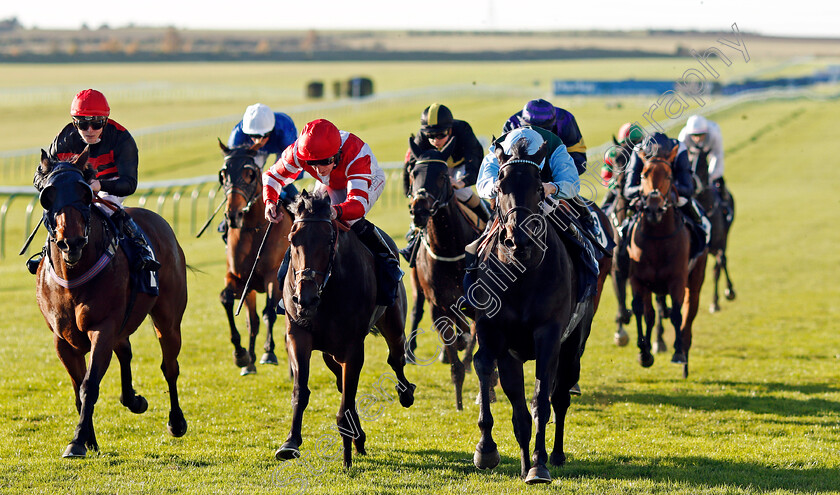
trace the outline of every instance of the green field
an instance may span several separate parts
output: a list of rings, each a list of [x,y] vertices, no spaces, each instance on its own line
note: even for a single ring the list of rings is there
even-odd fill
[[[615,301],[610,289],[604,296],[582,363],[582,397],[574,398],[566,422],[566,467],[552,468],[553,484],[528,490],[576,494],[840,494],[840,264],[836,190],[840,174],[831,146],[835,141],[839,101],[802,98],[746,103],[709,115],[724,131],[728,183],[739,204],[730,240],[729,262],[739,299],[722,302],[723,312],[708,314],[712,288],[708,276],[695,326],[689,379],[662,354],[651,369],[636,364],[635,336],[626,349],[613,346]],[[178,237],[195,272],[189,275],[190,299],[182,330],[180,398],[190,429],[182,439],[167,435],[168,391],[159,369],[160,353],[150,323],[144,323],[132,339],[134,387],[149,400],[149,411],[137,417],[119,404],[119,373],[116,359],[104,379],[94,418],[101,452],[79,461],[60,458],[78,420],[70,385],[34,299],[34,281],[16,255],[24,235],[19,201],[7,225],[10,244],[0,266],[0,358],[5,362],[0,397],[0,493],[488,493],[521,493],[518,452],[510,424],[510,406],[503,397],[493,408],[502,464],[492,472],[478,472],[471,463],[478,436],[477,407],[465,398],[465,410],[457,413],[447,365],[407,368],[408,378],[418,386],[415,406],[405,410],[374,387],[387,368],[385,343],[378,337],[369,337],[359,395],[372,394],[380,399],[377,418],[365,422],[368,456],[356,456],[348,473],[338,460],[315,455],[317,439],[329,437],[339,402],[331,374],[318,358],[313,360],[311,400],[304,419],[304,461],[276,462],[272,454],[289,433],[291,388],[282,356],[280,368],[261,366],[256,376],[239,377],[218,295],[223,286],[224,248],[215,231],[196,239],[184,229]],[[583,77],[625,76],[678,77],[691,61],[665,60],[507,64],[268,64],[88,66],[83,77],[77,67],[4,66],[0,91],[28,87],[62,96],[33,108],[5,98],[0,105],[11,118],[0,121],[0,150],[45,146],[66,120],[66,108],[76,88],[168,81],[176,88],[192,86],[208,90],[179,100],[163,89],[154,101],[139,101],[128,93],[112,102],[112,117],[133,129],[236,114],[258,99],[278,109],[301,104],[305,81],[371,74],[379,91],[417,90],[412,96],[324,111],[323,115],[368,140],[381,161],[399,161],[424,105],[439,98],[434,89],[460,85],[467,89],[441,90],[441,99],[485,137],[498,132],[503,120],[531,97],[548,95],[550,78],[569,77],[566,68]],[[215,141],[215,133],[189,132],[141,150],[141,181],[214,174],[222,162]],[[615,99],[553,99],[574,112],[591,148],[605,142],[623,121],[638,119],[652,102],[645,98]],[[376,207],[370,216],[401,244],[409,219],[405,207]],[[725,78],[778,63],[753,61],[726,69]],[[420,338],[419,356],[430,356],[438,344],[429,332]],[[471,399],[477,391],[477,379],[468,374],[464,393]],[[471,82],[497,88],[470,90]],[[259,95],[260,88],[273,88],[278,94]]]

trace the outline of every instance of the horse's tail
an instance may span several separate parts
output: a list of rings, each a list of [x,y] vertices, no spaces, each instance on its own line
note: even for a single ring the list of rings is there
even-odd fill
[[[190,270],[193,274],[206,274],[206,272],[192,265],[188,264],[186,264],[186,269]]]

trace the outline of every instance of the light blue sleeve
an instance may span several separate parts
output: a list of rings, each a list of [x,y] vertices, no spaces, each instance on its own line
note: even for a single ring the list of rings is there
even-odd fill
[[[580,191],[580,180],[573,160],[567,150],[565,145],[560,145],[554,151],[549,159],[549,163],[552,175],[552,180],[557,189],[557,193],[551,195],[556,199],[571,199],[577,196]],[[496,173],[498,174],[498,164]]]
[[[484,157],[480,166],[476,187],[479,197],[486,199],[492,199],[496,197],[496,190],[495,186],[498,179],[499,171],[499,164],[495,152],[495,145],[490,145],[489,152]]]

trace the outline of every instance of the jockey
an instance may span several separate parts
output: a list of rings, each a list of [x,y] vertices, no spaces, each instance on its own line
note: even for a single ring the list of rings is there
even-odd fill
[[[674,146],[679,146],[679,151],[671,166],[672,170],[673,184],[678,196],[677,205],[682,213],[687,217],[698,235],[692,237],[697,240],[692,256],[701,253],[709,241],[711,233],[711,224],[705,216],[701,206],[693,198],[694,184],[687,156],[687,149],[675,139],[668,138],[665,134],[657,132],[646,137],[640,146],[636,148],[627,167],[627,174],[623,193],[628,200],[639,198],[641,193],[641,174],[645,163],[637,153],[642,150],[648,157],[653,156],[667,154],[671,152]],[[629,228],[632,220],[629,215],[621,226],[620,231],[624,247],[629,241]]]
[[[410,137],[422,151],[437,149],[446,156],[455,197],[473,211],[481,221],[488,222],[490,214],[485,205],[473,191],[470,186],[475,184],[483,154],[482,146],[475,135],[470,125],[465,121],[454,119],[450,110],[444,105],[434,103],[424,109],[421,115],[421,127],[418,133]],[[416,161],[410,149],[406,152],[403,176],[405,194],[409,197],[409,174]],[[408,245],[399,251],[405,259],[409,260],[414,245],[417,241],[417,230],[411,227],[407,235]]]
[[[716,122],[710,121],[700,115],[693,115],[687,120],[686,125],[679,133],[678,140],[691,151],[695,150],[706,152],[708,157],[708,173],[710,185],[714,185],[726,211],[728,217],[730,213],[730,198],[723,179],[724,167],[724,162],[722,138],[722,134],[719,126]]]
[[[102,204],[96,204],[102,212],[111,218],[118,230],[136,247],[137,256],[131,268],[136,271],[145,270],[154,271],[160,269],[160,263],[155,260],[152,250],[138,226],[122,207],[124,198],[134,193],[137,187],[138,165],[138,147],[128,130],[114,120],[109,119],[110,108],[104,95],[97,90],[87,89],[76,94],[71,104],[70,112],[72,119],[57,135],[50,146],[48,153],[51,159],[59,161],[72,161],[89,146],[90,154],[87,163],[93,167],[95,175],[90,184],[92,190],[98,197],[120,206],[115,212]],[[37,170],[34,179],[34,185],[40,192],[46,178]],[[39,260],[29,260],[37,266]]]
[[[508,149],[521,139],[526,139],[535,151],[545,142],[547,146],[546,160],[541,166],[542,185],[545,195],[556,201],[563,198],[579,219],[590,218],[589,222],[582,222],[583,227],[591,230],[587,234],[599,236],[591,231],[593,225],[598,223],[590,221],[592,214],[586,205],[586,201],[578,197],[580,190],[580,181],[574,161],[558,136],[540,127],[525,126],[521,128],[516,128],[504,134],[489,148],[489,152],[484,158],[481,166],[477,183],[478,194],[495,206],[499,168],[498,160],[495,154],[495,146],[499,145]],[[477,265],[477,249],[484,239],[490,229],[489,225],[480,238],[468,245],[465,250],[466,273],[465,282],[465,289],[473,282]],[[596,265],[594,250],[588,239],[577,239],[592,252],[592,262]]]
[[[382,193],[385,185],[385,176],[369,146],[352,133],[338,130],[334,124],[324,119],[318,119],[304,125],[299,138],[285,149],[276,163],[263,173],[263,194],[266,201],[265,218],[276,224],[283,219],[283,212],[275,206],[280,197],[280,188],[290,184],[304,169],[318,181],[314,192],[325,192],[332,202],[331,218],[347,223],[366,247],[373,253],[377,263],[387,275],[387,280],[379,280],[388,287],[383,291],[391,297],[388,306],[393,302],[398,284],[403,274],[399,266],[399,261],[377,229],[365,216]],[[291,251],[287,251],[278,273],[278,279],[282,283],[288,270]]]
[[[609,148],[604,158],[604,164],[601,169],[602,184],[607,188],[607,194],[601,207],[602,210],[606,211],[611,207],[614,202],[616,197],[621,193],[624,185],[624,177],[619,170],[619,176],[614,176],[618,163],[619,149],[627,151],[631,150],[643,140],[645,133],[643,129],[636,124],[632,124],[628,122],[622,125],[619,130],[618,135],[613,140],[616,146]]]
[[[586,146],[575,118],[571,113],[554,105],[543,99],[535,99],[527,102],[522,110],[509,117],[503,127],[503,133],[527,125],[538,127],[548,130],[558,136],[566,146],[566,150],[573,160],[579,175],[583,174],[586,168]]]
[[[274,155],[274,162],[278,159],[284,150],[295,141],[297,134],[296,126],[290,116],[281,112],[273,112],[267,105],[257,103],[247,107],[242,119],[233,128],[228,139],[227,147],[232,148],[244,146],[255,146],[257,153],[254,159],[256,165],[262,169],[267,161],[269,155]],[[288,205],[296,196],[298,192],[294,184],[290,183],[281,189],[280,200]],[[227,233],[227,223],[224,219],[216,229],[223,234],[222,238],[226,243]]]

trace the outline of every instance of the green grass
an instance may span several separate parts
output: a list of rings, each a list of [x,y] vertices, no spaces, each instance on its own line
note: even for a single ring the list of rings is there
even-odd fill
[[[729,261],[739,299],[722,302],[723,312],[708,314],[712,282],[707,276],[691,352],[691,376],[687,379],[661,355],[651,369],[636,364],[635,337],[626,349],[613,346],[615,301],[611,291],[604,295],[582,363],[583,396],[574,399],[566,421],[567,466],[551,469],[554,483],[534,490],[579,494],[840,494],[840,296],[836,189],[840,176],[829,149],[834,140],[838,101],[793,100],[745,104],[714,115],[724,131],[728,183],[739,204],[730,242]],[[148,321],[133,336],[135,388],[149,400],[149,411],[137,417],[119,405],[119,374],[116,359],[105,377],[94,419],[102,452],[73,462],[60,458],[77,420],[68,377],[54,353],[52,341],[34,300],[34,283],[17,256],[9,255],[0,264],[0,358],[5,364],[0,394],[0,493],[293,493],[521,493],[518,454],[510,423],[510,407],[504,396],[493,408],[502,463],[494,472],[478,472],[472,465],[472,454],[478,438],[475,376],[466,377],[464,412],[456,412],[447,366],[408,367],[408,378],[418,385],[415,406],[405,410],[374,387],[387,368],[385,343],[378,337],[369,337],[359,393],[377,396],[375,419],[363,421],[369,455],[356,457],[349,473],[326,455],[336,452],[329,433],[340,400],[330,373],[316,356],[310,384],[313,393],[303,423],[305,461],[278,463],[272,454],[289,433],[291,388],[282,356],[280,368],[260,366],[257,376],[240,377],[233,361],[224,314],[217,297],[224,283],[223,245],[213,231],[196,240],[184,232],[178,237],[197,272],[189,274],[190,300],[184,320],[179,390],[189,429],[185,437],[173,440],[166,432],[168,392],[159,369],[160,353]],[[413,132],[422,104],[369,109],[343,118],[348,129],[361,128],[398,160],[408,133]],[[619,124],[649,102],[629,99],[622,109],[606,109],[603,100],[574,100],[572,107],[591,146],[604,142]],[[221,164],[211,136],[197,136],[150,151],[152,178],[198,175],[196,165],[183,175],[154,168],[153,162],[188,161],[193,156],[206,156],[209,174]],[[470,95],[454,99],[453,110],[468,117],[480,133],[489,133],[523,100],[515,95],[491,102]],[[371,217],[401,243],[409,218],[404,208],[376,206]],[[419,356],[432,356],[437,341],[428,333],[420,337]],[[245,101],[218,112],[237,112]],[[21,225],[10,238],[23,239]]]

